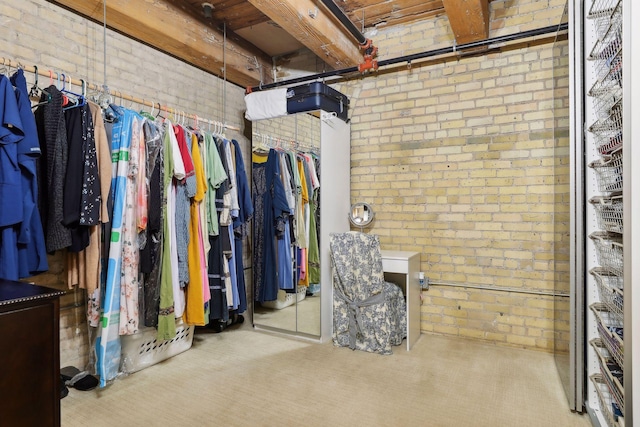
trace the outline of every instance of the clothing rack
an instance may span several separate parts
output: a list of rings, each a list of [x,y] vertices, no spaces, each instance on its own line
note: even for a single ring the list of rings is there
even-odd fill
[[[261,144],[269,148],[280,148],[291,149],[301,151],[305,151],[314,152],[319,148],[308,144],[304,144],[294,140],[285,139],[281,137],[275,137],[270,135],[253,132],[253,139]]]
[[[110,96],[115,97],[152,108],[152,110],[164,111],[174,116],[179,120],[193,120],[196,125],[202,122],[204,122],[219,129],[227,129],[236,131],[240,131],[239,127],[226,124],[221,122],[203,118],[195,114],[172,108],[168,106],[138,98],[128,94],[113,90],[104,91],[104,88],[96,84],[89,83],[81,79],[73,79],[68,75],[47,69],[47,75],[40,72],[43,68],[35,66],[27,66],[7,58],[3,57],[0,65],[16,69],[20,68],[31,73],[36,74],[36,83],[39,76],[43,76],[47,77],[51,80],[51,84],[62,81],[61,78],[65,78],[63,83],[79,86],[86,90],[92,90],[104,93]]]

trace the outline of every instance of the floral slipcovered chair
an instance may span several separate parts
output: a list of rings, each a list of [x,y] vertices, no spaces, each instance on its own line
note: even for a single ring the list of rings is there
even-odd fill
[[[330,249],[332,261],[333,301],[333,333],[332,337],[334,345],[383,354],[392,354],[391,346],[401,344],[406,335],[406,306],[403,294],[400,288],[392,283],[384,281],[379,239],[377,235],[371,235],[358,232],[347,232],[345,233],[331,233],[330,238]]]

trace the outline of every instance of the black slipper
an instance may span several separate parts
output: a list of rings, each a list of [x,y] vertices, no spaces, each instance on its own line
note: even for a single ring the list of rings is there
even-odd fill
[[[86,371],[78,373],[65,383],[67,386],[72,387],[78,390],[84,391],[88,391],[93,389],[98,386],[99,380],[95,377],[91,375]]]
[[[73,366],[67,366],[62,368],[61,367],[60,374],[63,381],[64,382],[71,380],[74,376],[80,373],[79,369]]]

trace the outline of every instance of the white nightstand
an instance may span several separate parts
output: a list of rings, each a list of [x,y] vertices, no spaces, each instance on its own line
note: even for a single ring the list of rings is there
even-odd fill
[[[416,252],[387,250],[381,249],[383,269],[385,273],[385,280],[395,283],[401,287],[405,295],[407,307],[407,351],[413,346],[420,336],[421,330],[421,298],[420,300],[421,289],[419,281],[420,261],[420,253]]]

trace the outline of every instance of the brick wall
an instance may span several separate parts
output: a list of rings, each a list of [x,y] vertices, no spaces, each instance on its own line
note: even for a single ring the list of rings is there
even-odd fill
[[[225,83],[216,77],[112,31],[107,31],[107,70],[106,82],[110,89],[197,115],[211,120],[224,121],[233,126],[243,128],[243,88]],[[102,25],[93,23],[44,0],[0,0],[0,56],[28,65],[38,65],[40,73],[39,83],[41,87],[49,86],[48,69],[64,73],[68,76],[100,85],[104,83],[103,36]],[[85,315],[84,290],[78,290],[61,297],[61,366],[71,365],[83,368],[88,361],[88,342]],[[36,283],[60,289],[67,289],[62,252],[49,256],[50,272],[28,279]],[[228,130],[226,135],[239,141],[247,154],[249,142],[241,133]],[[143,107],[115,98],[116,103],[136,109]],[[26,72],[28,86],[34,82],[34,75]]]
[[[568,349],[569,307],[566,296],[552,297],[557,288],[568,292],[568,80],[567,41],[559,41],[554,49],[554,43],[526,43],[506,49],[468,56],[463,55],[399,65],[363,79],[346,80],[335,86],[352,96],[352,201],[367,201],[377,213],[371,232],[380,235],[383,247],[421,252],[421,268],[433,284],[423,295],[422,331],[468,337],[509,345],[552,351],[554,344],[554,308],[559,312],[555,324],[558,351]],[[453,45],[453,38],[445,16],[393,30],[369,33],[380,51],[381,60]],[[518,0],[511,2],[494,1],[489,4],[492,15],[490,37],[558,24],[565,5],[562,1]]]

